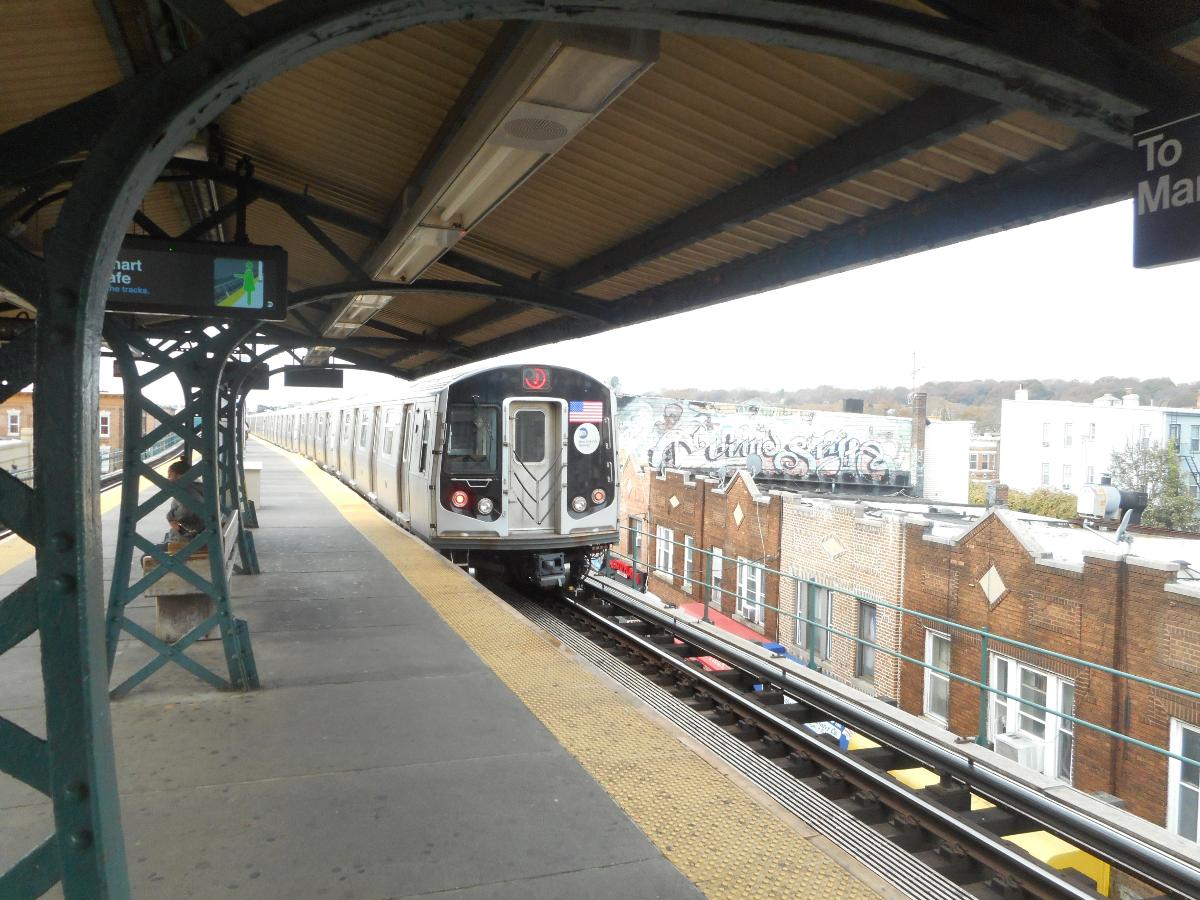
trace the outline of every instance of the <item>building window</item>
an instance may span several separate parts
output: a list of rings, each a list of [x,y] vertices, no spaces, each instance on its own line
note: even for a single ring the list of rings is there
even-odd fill
[[[111,436],[111,411],[101,411],[99,414],[99,437],[103,438],[107,438]]]
[[[670,580],[672,576],[673,543],[674,537],[673,530],[662,526],[656,526],[656,568],[659,574]]]
[[[1041,468],[1041,486],[1049,486],[1050,482],[1050,463],[1042,463]]]
[[[1088,466],[1086,471],[1087,475],[1086,483],[1090,484],[1095,484],[1094,470],[1094,466]]]
[[[1051,423],[1043,423],[1042,440],[1043,446],[1046,447],[1050,446]]]
[[[723,572],[723,549],[713,546],[711,552],[711,575],[710,598],[713,604],[720,607],[722,598],[721,584]]]
[[[802,620],[798,623],[796,644],[802,649],[810,652],[813,657],[820,660],[828,660],[830,656],[830,637],[829,628],[831,624],[831,595],[829,589],[810,584],[805,584],[805,597],[800,605]]]
[[[875,676],[875,665],[876,651],[874,647],[868,645],[877,643],[877,607],[873,604],[863,601],[859,601],[858,618],[858,636],[860,640],[857,646],[856,672],[859,678],[873,681]]]
[[[1070,489],[1072,478],[1072,465],[1063,465],[1062,470],[1062,485],[1064,489]]]
[[[631,550],[630,554],[634,562],[641,562],[642,558],[643,536],[644,528],[642,520],[638,517],[630,517],[629,522],[630,540],[629,545]]]
[[[1177,423],[1171,423],[1168,428],[1168,438],[1170,448],[1176,452],[1179,452],[1181,448],[1181,425]]]
[[[1143,448],[1148,448],[1150,444],[1151,425],[1141,425],[1139,428],[1139,445]]]
[[[1088,440],[1094,441],[1096,437],[1096,426],[1094,422],[1089,424],[1088,429]]]
[[[682,579],[682,590],[687,593],[691,593],[692,583],[692,579],[691,575],[693,563],[694,547],[694,541],[691,535],[684,536]]]
[[[996,656],[992,660],[991,686],[1004,693],[1014,695],[1010,698],[992,694],[989,726],[994,746],[999,753],[1048,776],[1070,782],[1073,771],[1074,728],[1072,722],[1055,714],[1061,712],[1074,716],[1074,685],[1072,681],[1004,657]]]
[[[1200,837],[1200,767],[1186,764],[1176,759],[1169,759],[1168,829],[1188,840],[1197,841]],[[1188,724],[1176,719],[1171,719],[1170,752],[1194,760],[1200,760],[1200,726]]]
[[[1073,443],[1072,428],[1072,423],[1064,423],[1063,430],[1063,444],[1064,448],[1071,448]]]
[[[926,668],[924,678],[924,714],[948,726],[950,676]],[[926,631],[925,661],[927,665],[947,672],[951,671],[951,636],[933,631]]]
[[[978,455],[975,453],[970,453],[969,458],[969,465],[970,469],[975,470],[979,469],[981,467],[978,463]]]
[[[737,612],[748,621],[762,626],[764,618],[765,590],[765,575],[762,568],[739,556],[737,578]]]
[[[20,410],[8,410],[7,415],[7,433],[11,436],[19,436],[20,430],[20,421],[21,415]]]
[[[1190,453],[1200,453],[1200,425],[1192,425],[1190,428]]]

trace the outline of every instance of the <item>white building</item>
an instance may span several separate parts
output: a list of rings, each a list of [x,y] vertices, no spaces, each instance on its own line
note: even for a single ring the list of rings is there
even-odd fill
[[[1027,492],[1043,487],[1076,493],[1083,485],[1097,482],[1100,476],[1110,470],[1112,455],[1131,446],[1172,446],[1180,455],[1181,473],[1195,495],[1200,496],[1200,467],[1200,409],[1146,406],[1135,393],[1120,398],[1107,394],[1090,403],[1048,400],[1029,400],[1027,390],[1017,390],[1015,399],[1002,401],[999,481],[1015,489]]]

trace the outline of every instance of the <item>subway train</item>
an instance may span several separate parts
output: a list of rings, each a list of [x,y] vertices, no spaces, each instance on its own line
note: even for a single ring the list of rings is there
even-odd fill
[[[438,375],[400,385],[385,398],[340,400],[249,415],[246,422],[249,432],[309,458],[338,477],[405,528],[462,565],[504,569],[512,577],[548,588],[578,582],[586,572],[588,560],[618,541],[618,474],[612,393],[605,384],[581,372],[553,366],[502,366],[456,374]]]

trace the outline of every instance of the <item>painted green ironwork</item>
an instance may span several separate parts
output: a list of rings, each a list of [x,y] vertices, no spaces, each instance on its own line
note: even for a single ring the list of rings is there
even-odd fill
[[[201,332],[185,340],[156,343],[110,318],[105,327],[106,340],[117,357],[126,388],[123,495],[106,630],[108,670],[113,670],[120,634],[125,632],[154,651],[153,658],[110,691],[113,698],[125,695],[170,661],[218,688],[252,689],[260,686],[247,627],[234,618],[231,605],[226,534],[235,528],[244,571],[258,571],[252,544],[243,544],[238,504],[236,395],[221,381],[225,362],[249,329],[225,324],[214,335]],[[168,573],[176,574],[213,600],[214,614],[171,646],[126,616],[128,604]],[[202,520],[203,528],[174,553],[168,551],[167,544],[139,533],[138,526],[169,500],[175,500]],[[172,433],[181,438],[189,468],[177,481],[170,481],[141,460],[141,449]],[[215,627],[219,628],[228,672],[228,680],[187,656],[185,650]],[[179,413],[171,414],[145,396],[145,389],[170,374],[178,377],[186,401]],[[189,567],[188,558],[202,550],[207,551],[207,578]],[[147,571],[132,572],[136,550],[158,563]],[[138,495],[143,477],[157,489],[144,502]],[[144,412],[159,422],[148,434],[140,434]]]

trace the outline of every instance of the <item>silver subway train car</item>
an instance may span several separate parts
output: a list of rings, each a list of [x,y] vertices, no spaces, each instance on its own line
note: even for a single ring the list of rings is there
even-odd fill
[[[551,588],[583,577],[589,557],[616,542],[618,529],[616,444],[611,389],[592,377],[570,369],[548,366],[503,366],[460,374],[435,376],[398,386],[387,398],[334,401],[249,415],[249,432],[309,458],[336,475],[416,536],[463,564],[505,567],[511,575]]]

